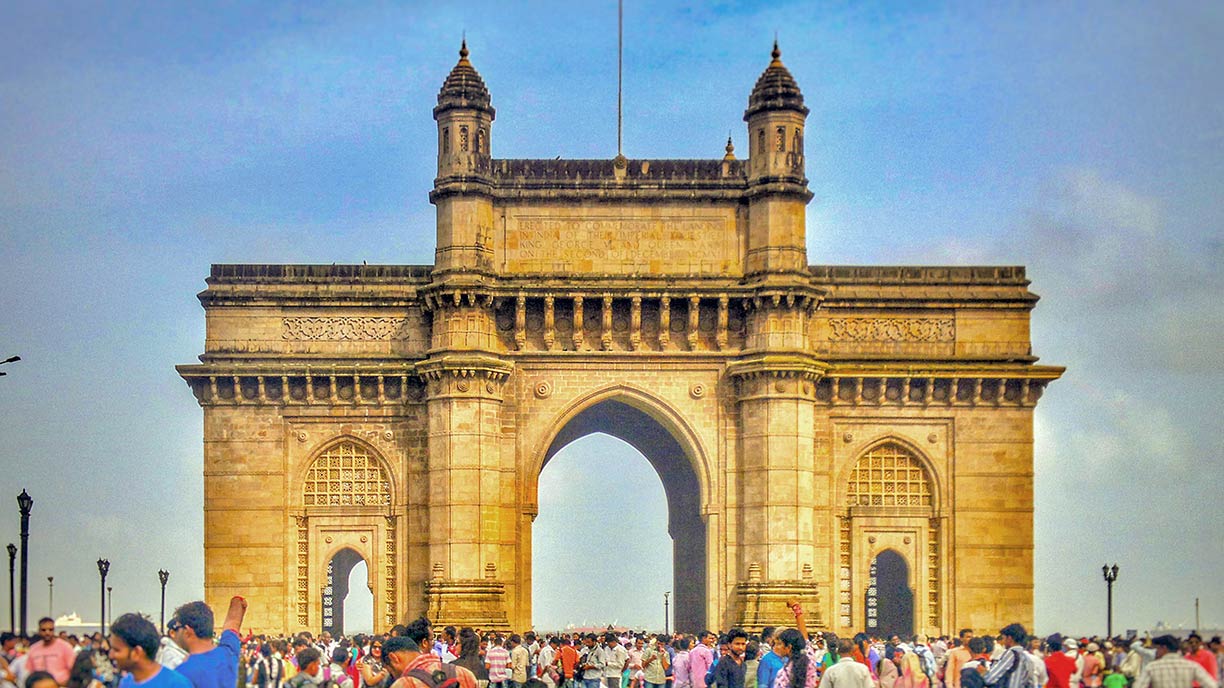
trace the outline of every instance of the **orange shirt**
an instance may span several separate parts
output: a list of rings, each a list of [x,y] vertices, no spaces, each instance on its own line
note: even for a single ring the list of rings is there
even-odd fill
[[[578,658],[578,652],[571,646],[567,645],[563,645],[558,652],[562,667],[563,676],[566,678],[572,678],[574,675],[574,671]]]

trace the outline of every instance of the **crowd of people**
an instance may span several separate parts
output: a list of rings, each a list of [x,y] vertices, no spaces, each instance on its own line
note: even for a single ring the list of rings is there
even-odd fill
[[[980,635],[963,628],[956,637],[877,637],[863,633],[847,638],[808,630],[801,605],[788,604],[795,626],[750,633],[736,627],[723,633],[704,630],[694,635],[617,631],[540,634],[497,633],[449,626],[436,630],[424,617],[387,633],[335,638],[303,632],[288,637],[241,634],[246,600],[235,596],[217,634],[212,610],[202,601],[179,606],[162,635],[147,617],[127,613],[113,622],[107,633],[80,638],[56,632],[52,618],[41,619],[36,637],[0,636],[0,688],[475,688],[1218,688],[1224,669],[1224,645],[1217,636],[1207,644],[1195,633],[1183,640],[1170,635],[1140,638],[1035,637],[1015,623],[992,635]]]

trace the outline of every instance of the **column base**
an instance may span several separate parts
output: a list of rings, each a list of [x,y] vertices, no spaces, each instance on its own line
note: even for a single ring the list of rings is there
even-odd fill
[[[782,580],[778,581],[750,581],[737,583],[734,594],[735,624],[751,632],[758,632],[766,626],[785,627],[795,627],[795,618],[786,605],[790,600],[797,600],[802,604],[808,623],[808,631],[816,631],[825,627],[821,613],[818,585],[810,580]]]
[[[498,631],[507,632],[511,631],[505,604],[505,584],[487,579],[451,579],[433,578],[425,583],[426,614],[436,630],[449,625],[458,627],[469,626],[482,631]]]

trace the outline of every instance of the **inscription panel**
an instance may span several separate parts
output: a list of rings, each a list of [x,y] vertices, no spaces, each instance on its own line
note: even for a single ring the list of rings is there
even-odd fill
[[[505,249],[505,269],[510,272],[529,273],[558,273],[581,272],[600,274],[735,274],[741,271],[737,237],[729,217],[711,216],[660,216],[637,218],[610,215],[561,217],[546,215],[518,215],[512,219]]]

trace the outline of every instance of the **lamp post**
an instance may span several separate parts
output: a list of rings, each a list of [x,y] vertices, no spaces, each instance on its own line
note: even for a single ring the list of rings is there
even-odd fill
[[[108,585],[107,590],[107,604],[108,624],[109,626],[113,618],[113,606],[112,602],[113,598],[113,587]]]
[[[10,630],[13,634],[17,632],[16,621],[15,588],[14,584],[15,570],[15,561],[17,548],[15,544],[9,543],[6,548],[8,555],[9,572],[10,612]]]
[[[101,581],[101,596],[100,630],[103,637],[106,635],[106,592],[107,588],[106,583],[106,579],[110,566],[110,562],[105,559],[98,559],[97,565]]]
[[[52,575],[47,577],[49,588],[49,597],[48,616],[54,619],[53,608],[53,581],[54,579]]]
[[[1112,639],[1112,585],[1117,579],[1119,568],[1116,562],[1112,567],[1105,565],[1101,566],[1104,579],[1107,584],[1107,637]]]
[[[20,514],[20,535],[21,547],[20,570],[20,632],[22,636],[27,636],[28,602],[28,556],[29,520],[34,500],[24,489],[17,498]]]
[[[164,636],[165,633],[165,597],[166,587],[169,576],[169,572],[165,570],[159,570],[158,575],[161,586],[161,603],[160,607],[161,611],[161,631]]]
[[[669,618],[670,620],[669,607],[670,590],[664,593],[665,620],[664,633],[666,635],[670,635]]]

